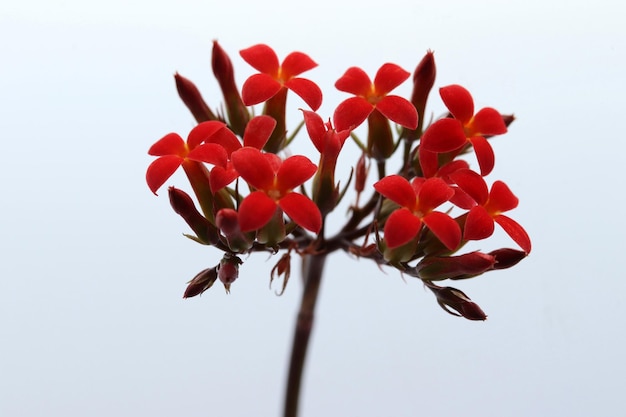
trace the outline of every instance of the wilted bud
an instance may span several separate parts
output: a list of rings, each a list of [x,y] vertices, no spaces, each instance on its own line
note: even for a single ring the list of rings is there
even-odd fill
[[[369,156],[379,161],[383,161],[389,158],[393,153],[395,149],[395,145],[391,128],[389,121],[386,117],[381,114],[378,110],[374,109],[368,117],[368,130],[367,151]]]
[[[495,257],[496,262],[493,269],[506,269],[512,267],[518,263],[528,255],[523,251],[507,248],[503,248],[491,252],[488,254]]]
[[[280,258],[276,265],[272,268],[271,272],[270,281],[270,288],[275,276],[284,276],[283,283],[282,287],[280,292],[277,292],[277,295],[282,295],[284,292],[290,277],[291,269],[291,259],[290,252],[287,252]]]
[[[230,253],[225,253],[217,268],[217,274],[221,282],[223,283],[226,290],[228,293],[230,290],[230,285],[238,278],[239,270],[239,266],[242,262],[240,258]]]
[[[427,283],[428,288],[431,289],[437,298],[438,304],[447,312],[453,315],[466,318],[470,320],[479,320],[484,321],[487,317],[480,307],[475,303],[465,294],[461,291],[451,287],[439,287],[431,283]],[[454,309],[457,313],[451,311],[448,307]]]
[[[402,137],[410,141],[414,140],[421,135],[422,131],[426,104],[429,94],[434,84],[436,76],[436,67],[433,52],[429,50],[419,63],[413,75],[413,89],[410,102],[415,106],[419,116],[418,125],[415,130],[403,129]]]
[[[212,66],[213,72],[220,86],[224,97],[230,128],[238,135],[243,136],[247,124],[250,118],[250,115],[242,100],[241,96],[235,82],[234,71],[232,63],[230,59],[226,53],[216,41],[214,40],[212,54]]]
[[[244,252],[252,246],[252,240],[244,233],[240,229],[238,218],[238,213],[232,209],[220,209],[216,216],[216,225],[224,235],[231,250],[238,253]]]
[[[495,256],[477,251],[457,256],[440,257],[428,256],[424,258],[416,265],[415,270],[419,278],[427,280],[464,279],[476,276],[493,269],[496,262]]]
[[[176,85],[179,96],[190,111],[198,123],[213,120],[218,120],[218,119],[205,102],[195,84],[186,78],[176,73],[175,78]]]
[[[188,298],[196,296],[201,294],[205,291],[210,288],[217,279],[217,267],[212,267],[204,270],[197,274],[193,279],[188,282],[188,285],[182,298]]]
[[[196,234],[197,240],[201,243],[215,245],[219,240],[217,230],[214,225],[201,214],[196,208],[193,201],[189,195],[183,191],[174,187],[169,187],[168,191],[169,195],[170,203],[175,212],[180,215]]]

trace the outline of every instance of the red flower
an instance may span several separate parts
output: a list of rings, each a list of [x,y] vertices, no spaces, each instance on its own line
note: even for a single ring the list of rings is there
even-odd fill
[[[316,233],[321,229],[321,214],[317,206],[308,198],[292,190],[301,185],[315,174],[317,168],[308,158],[298,155],[290,157],[283,161],[276,154],[262,153],[259,149],[251,147],[245,147],[231,154],[232,162],[239,175],[256,189],[243,199],[239,208],[239,219],[240,227],[243,232],[260,229],[269,222],[278,207],[296,223],[306,229]]]
[[[154,194],[185,161],[205,162],[217,165],[225,165],[227,161],[227,153],[223,146],[213,143],[202,143],[208,138],[222,130],[227,130],[224,123],[216,121],[208,121],[199,124],[191,130],[186,143],[177,133],[170,133],[159,140],[149,149],[148,154],[160,157],[149,165],[146,175],[146,180],[150,189]]]
[[[242,148],[241,143],[231,130],[226,129],[213,135],[206,140],[210,143],[217,143],[225,148],[227,155],[226,160],[222,160],[211,169],[210,174],[210,183],[211,191],[215,193],[235,180],[240,175],[234,168],[230,159],[233,152]],[[250,146],[261,150],[268,140],[276,125],[276,121],[270,116],[261,115],[253,118],[249,121],[245,129],[243,137],[243,146]]]
[[[492,108],[486,107],[474,114],[474,103],[471,94],[464,88],[458,85],[451,85],[440,89],[440,94],[445,104],[455,119],[445,118],[434,123],[425,131],[421,141],[420,151],[425,151],[424,155],[420,155],[420,159],[426,159],[430,153],[444,153],[462,150],[469,143],[474,147],[482,175],[486,176],[492,171],[495,161],[494,151],[485,136],[501,134],[508,132],[506,126],[499,112]]]
[[[503,181],[496,181],[489,191],[483,178],[478,174],[470,170],[461,169],[450,175],[450,178],[470,196],[476,201],[477,205],[470,210],[467,216],[464,229],[464,240],[479,240],[484,239],[492,235],[494,231],[494,222],[499,224],[510,237],[528,254],[531,250],[531,242],[527,233],[521,225],[501,213],[515,209],[518,204],[518,199]]]
[[[405,81],[411,74],[393,63],[386,63],[378,70],[373,83],[365,72],[357,67],[350,67],[334,85],[338,90],[354,94],[356,97],[349,98],[341,103],[334,112],[334,120],[335,126],[338,131],[356,127],[362,123],[375,108],[387,118],[409,129],[416,129],[418,121],[417,111],[411,102],[401,97],[394,95],[388,95],[388,93]]]
[[[445,246],[451,250],[455,249],[459,245],[461,238],[461,231],[459,226],[449,215],[433,210],[438,206],[447,201],[454,195],[454,191],[441,178],[432,178],[426,179],[419,177],[414,179],[411,183],[406,179],[398,175],[390,175],[374,184],[374,188],[382,195],[398,204],[402,207],[394,211],[388,218],[385,224],[384,231],[385,240],[390,248],[398,247],[408,242],[420,232],[423,222]]]
[[[278,93],[281,89],[285,87],[291,90],[299,96],[314,110],[318,109],[322,101],[322,93],[318,86],[310,80],[296,77],[296,76],[317,66],[315,62],[306,54],[299,52],[291,52],[280,65],[277,55],[268,45],[259,44],[240,51],[241,57],[249,64],[260,72],[248,78],[244,84],[242,90],[243,102],[248,106],[266,101]]]

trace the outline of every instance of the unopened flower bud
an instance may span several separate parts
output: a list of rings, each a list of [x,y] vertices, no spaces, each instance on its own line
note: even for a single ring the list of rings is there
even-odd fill
[[[413,91],[411,97],[411,102],[415,107],[419,116],[418,127],[414,130],[404,129],[402,135],[407,140],[412,141],[421,135],[426,104],[430,92],[434,84],[436,76],[436,67],[433,52],[429,50],[419,63],[413,75]]]
[[[367,158],[365,153],[362,153],[356,165],[355,170],[355,181],[354,186],[357,193],[360,194],[365,189],[365,185],[367,178],[369,170],[369,164],[367,164]]]
[[[252,245],[252,240],[244,233],[240,229],[238,218],[238,213],[232,209],[220,209],[216,216],[216,224],[223,234],[227,241],[229,248],[234,252],[241,253],[249,249]]]
[[[218,119],[203,99],[198,89],[192,81],[176,73],[175,78],[176,85],[179,96],[187,107],[191,112],[197,122],[199,123],[212,120],[218,120]]]
[[[506,269],[512,267],[518,263],[528,255],[523,251],[507,248],[503,248],[491,252],[488,254],[495,257],[496,262],[493,269]]]
[[[240,258],[230,253],[225,253],[217,269],[217,273],[218,277],[223,284],[227,292],[230,292],[230,285],[238,278],[239,270],[239,266],[242,262]]]
[[[415,267],[417,274],[421,279],[430,280],[461,279],[473,277],[495,268],[496,260],[495,256],[477,251],[457,256],[438,257],[432,256],[428,256],[422,259]]]
[[[201,294],[205,291],[210,288],[217,279],[217,267],[212,267],[204,270],[197,274],[193,279],[188,282],[188,285],[182,298],[188,298],[196,296]]]
[[[217,230],[214,225],[199,212],[196,208],[193,201],[189,195],[183,191],[171,186],[168,190],[170,203],[175,212],[180,215],[195,233],[200,243],[215,245],[219,240]]]
[[[367,151],[369,156],[379,161],[383,161],[389,158],[393,153],[395,149],[395,145],[389,121],[386,117],[381,114],[378,110],[374,109],[368,117],[368,130]]]
[[[242,100],[241,96],[235,82],[234,69],[231,61],[227,54],[215,40],[214,40],[212,54],[212,66],[213,72],[220,86],[224,97],[230,128],[238,135],[243,136],[247,124],[250,118],[250,115]]]
[[[484,321],[487,317],[480,307],[475,303],[465,294],[460,290],[450,287],[439,287],[431,283],[426,285],[435,295],[440,306],[447,312],[453,315],[466,318],[470,320],[479,320]],[[456,313],[447,308],[450,307],[458,313]]]

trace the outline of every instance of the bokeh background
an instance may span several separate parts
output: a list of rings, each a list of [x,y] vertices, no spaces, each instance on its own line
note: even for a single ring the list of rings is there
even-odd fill
[[[520,199],[520,207],[510,214],[525,226],[533,238],[533,254],[516,268],[453,284],[481,305],[490,318],[485,322],[471,322],[445,314],[419,282],[339,254],[331,259],[322,289],[301,400],[301,416],[622,416],[626,369],[623,307],[625,302],[623,158],[626,56],[625,6],[619,1],[319,1],[48,1],[23,0],[0,4],[0,179],[0,416],[278,416],[281,412],[284,380],[301,283],[296,274],[281,298],[269,286],[269,272],[274,262],[261,254],[247,259],[229,296],[218,285],[198,299],[182,300],[186,281],[218,260],[220,254],[183,238],[187,225],[170,210],[166,194],[152,196],[144,182],[148,146],[171,130],[185,135],[195,123],[176,95],[173,80],[175,70],[195,81],[213,108],[222,101],[210,69],[211,42],[217,38],[233,59],[240,84],[254,71],[238,57],[238,50],[262,42],[273,46],[281,58],[295,49],[309,54],[321,65],[305,75],[322,85],[326,99],[319,113],[327,118],[346,95],[333,90],[334,81],[353,64],[373,74],[383,62],[392,61],[411,71],[428,48],[434,50],[438,68],[436,87],[459,82],[473,93],[477,107],[490,106],[517,116],[510,133],[494,141],[496,168],[489,180],[504,179]],[[514,244],[501,232],[479,246],[486,251]],[[347,144],[342,168],[346,173],[358,155],[353,144]],[[427,116],[441,114],[443,106],[435,93]],[[175,176],[168,184],[186,187],[183,176]],[[303,136],[293,152],[309,151]],[[397,91],[410,93],[408,81]],[[305,104],[292,97],[293,109]]]

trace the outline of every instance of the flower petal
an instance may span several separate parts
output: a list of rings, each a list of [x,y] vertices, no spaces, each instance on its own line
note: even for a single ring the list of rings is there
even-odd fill
[[[495,156],[492,148],[488,141],[484,137],[480,136],[474,136],[468,139],[472,144],[480,167],[481,175],[486,176],[492,171],[495,164]]]
[[[450,199],[454,194],[454,190],[440,178],[434,177],[428,179],[424,182],[419,190],[418,197],[420,211],[425,212],[429,212]]]
[[[463,87],[459,85],[451,85],[440,88],[440,95],[444,103],[452,115],[464,125],[470,121],[474,113],[474,103],[471,94]]]
[[[377,95],[382,96],[386,95],[405,81],[410,75],[410,73],[394,63],[384,63],[375,76],[373,84],[374,84]]]
[[[384,116],[398,124],[409,129],[416,129],[418,122],[418,114],[414,105],[407,100],[401,97],[393,95],[389,95],[382,98],[376,105],[376,109],[381,112]]]
[[[324,149],[324,138],[326,134],[326,128],[324,124],[323,119],[316,113],[312,111],[302,110],[304,120],[307,132],[311,140],[318,151],[322,153]]]
[[[255,191],[246,196],[239,206],[238,214],[239,225],[242,232],[246,232],[259,229],[266,225],[271,219],[277,208],[276,202],[273,200],[262,191]]]
[[[185,157],[188,151],[185,143],[181,136],[175,133],[169,133],[160,139],[150,147],[147,154],[154,156],[176,155],[180,157]]]
[[[455,182],[458,186],[472,198],[478,205],[482,205],[486,203],[489,197],[489,191],[487,185],[481,175],[470,169],[460,169],[449,175],[451,180]]]
[[[225,168],[221,166],[214,166],[210,172],[209,180],[211,192],[214,194],[234,181],[239,175],[235,169],[229,168]]]
[[[276,185],[283,194],[301,185],[315,174],[317,170],[317,166],[310,161],[307,157],[300,155],[294,155],[284,160],[281,165],[276,174]]]
[[[209,143],[207,144],[203,144],[197,147],[188,154],[187,158],[191,160],[208,163],[220,166],[225,167],[227,163],[227,153],[225,149],[220,145],[213,143]]]
[[[366,97],[371,93],[372,83],[369,77],[361,68],[355,67],[351,67],[336,81],[335,86],[338,90],[359,96]]]
[[[285,57],[281,66],[281,74],[284,80],[288,80],[304,72],[316,67],[318,64],[313,61],[309,56],[301,52],[293,52]]]
[[[320,211],[316,204],[311,200],[303,195],[298,193],[293,192],[287,194],[280,199],[278,203],[281,209],[298,225],[312,232],[317,233],[320,231],[322,223],[322,219]]]
[[[489,200],[485,208],[490,212],[492,216],[504,212],[514,209],[518,206],[519,200],[505,183],[501,181],[495,181],[491,188],[489,196]]]
[[[152,162],[149,166],[146,173],[146,181],[151,191],[156,195],[156,191],[167,181],[180,166],[184,159],[175,155],[165,155]]]
[[[322,92],[318,86],[313,82],[307,79],[301,78],[293,78],[283,84],[290,89],[305,101],[310,108],[315,111],[319,108],[322,102]]]
[[[494,233],[494,223],[493,219],[485,209],[481,206],[476,206],[470,210],[467,216],[464,228],[464,239],[469,240],[479,240],[488,238]]]
[[[218,132],[222,130],[226,130],[226,124],[222,122],[216,121],[207,121],[199,124],[191,130],[188,136],[187,141],[190,150],[194,149],[195,147],[199,145],[203,142],[208,140],[214,135]]]
[[[501,114],[495,109],[487,107],[480,110],[473,118],[468,127],[470,130],[470,135],[478,135],[485,136],[503,134],[508,131]]]
[[[437,153],[428,151],[421,146],[418,148],[419,154],[419,161],[423,176],[427,178],[432,177],[436,175],[439,168],[439,162]]]
[[[522,226],[510,218],[503,215],[499,215],[494,219],[515,242],[524,250],[527,254],[530,253],[532,248],[530,239],[527,233]]]
[[[416,203],[416,194],[414,189],[406,178],[395,174],[384,177],[373,185],[376,191],[385,197],[391,200],[402,207],[406,207],[413,209]]]
[[[266,190],[272,187],[274,179],[274,171],[268,160],[258,149],[250,147],[244,147],[232,153],[231,160],[235,169],[244,180],[254,187],[261,190]]]
[[[401,208],[396,210],[390,215],[385,223],[384,230],[384,238],[389,248],[393,248],[398,247],[408,242],[418,234],[421,228],[422,224],[421,220],[410,212],[407,208]]]
[[[428,151],[440,153],[449,152],[460,148],[468,142],[462,125],[458,120],[450,118],[445,118],[437,121],[428,127],[421,138],[420,147]]]
[[[365,121],[365,120],[373,110],[375,107],[362,97],[351,97],[339,104],[334,113],[333,118],[336,130],[339,131],[356,128]]]
[[[245,105],[248,106],[261,103],[273,97],[283,87],[275,79],[268,75],[263,73],[261,74],[254,74],[245,81],[242,90],[242,99]]]
[[[260,72],[273,76],[277,74],[279,67],[278,57],[272,48],[264,44],[258,44],[240,51],[240,56],[249,64]]]
[[[243,139],[244,146],[250,146],[261,150],[271,135],[277,123],[273,117],[265,115],[260,115],[251,119],[246,126]]]
[[[457,248],[461,240],[461,231],[460,227],[456,221],[446,214],[439,212],[432,212],[422,218],[422,220],[433,233],[448,249],[453,250]]]

